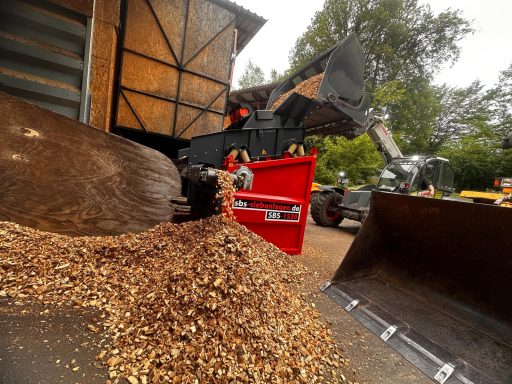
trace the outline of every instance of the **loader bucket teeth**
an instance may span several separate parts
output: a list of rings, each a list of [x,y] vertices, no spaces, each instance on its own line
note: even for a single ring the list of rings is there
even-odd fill
[[[90,127],[27,102],[0,92],[0,128],[2,139],[0,151],[0,220],[13,222],[41,230],[74,236],[83,235],[115,235],[128,232],[140,232],[161,222],[170,220],[173,213],[172,197],[179,195],[181,184],[180,176],[172,161],[159,152],[109,133]]]
[[[357,319],[436,382],[457,383],[509,383],[512,376],[512,237],[510,231],[512,227],[512,210],[494,206],[456,201],[432,199],[380,192],[373,192],[370,212],[347,254],[332,279],[322,290]]]

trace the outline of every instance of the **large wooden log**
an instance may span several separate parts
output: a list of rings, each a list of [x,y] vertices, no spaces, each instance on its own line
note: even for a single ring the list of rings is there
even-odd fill
[[[161,153],[114,135],[95,129],[16,98],[0,92],[0,185],[0,220],[14,222],[42,230],[70,235],[113,235],[144,230],[160,222],[170,220],[172,215],[171,198],[180,193],[180,176],[173,163]]]

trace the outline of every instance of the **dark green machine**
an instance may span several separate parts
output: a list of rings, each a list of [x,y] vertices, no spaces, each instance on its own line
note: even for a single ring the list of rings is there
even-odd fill
[[[442,198],[449,196],[453,190],[454,173],[447,159],[436,157],[416,156],[412,157],[401,157],[392,160],[382,172],[376,186],[369,185],[356,190],[352,190],[329,186],[319,187],[320,191],[311,197],[311,216],[318,225],[333,227],[338,226],[344,218],[363,222],[366,218],[370,208],[370,199],[372,190],[390,192],[408,195],[420,195],[429,193],[429,183],[435,188],[431,197]]]

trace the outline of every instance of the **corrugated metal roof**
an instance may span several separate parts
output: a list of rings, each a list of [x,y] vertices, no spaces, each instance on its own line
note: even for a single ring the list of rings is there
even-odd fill
[[[245,102],[250,104],[253,108],[258,109],[264,109],[267,103],[271,93],[279,84],[277,83],[273,83],[237,90],[235,90],[230,93],[228,99],[228,110],[240,103]]]
[[[245,8],[233,2],[226,0],[208,0],[234,13],[236,17],[236,27],[238,31],[237,46],[237,53],[241,52],[243,49],[261,28],[265,24],[267,20]]]

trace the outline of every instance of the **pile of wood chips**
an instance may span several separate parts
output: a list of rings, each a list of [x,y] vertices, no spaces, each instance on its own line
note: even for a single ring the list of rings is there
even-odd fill
[[[275,101],[270,110],[275,110],[293,93],[299,94],[310,99],[315,99],[317,95],[324,73],[322,73],[315,75],[304,81],[300,83],[294,88],[283,94]]]
[[[226,218],[230,219],[235,220],[235,217],[233,209],[235,197],[236,190],[233,184],[233,180],[230,173],[226,171],[217,171],[217,183],[219,190],[219,192],[216,197],[217,199],[221,199],[222,203],[222,213]]]
[[[293,290],[294,283],[304,276],[304,272],[293,259],[242,226],[222,215],[204,220],[179,224],[164,223],[142,233],[110,237],[87,237],[73,238],[39,231],[6,222],[0,223],[0,296],[26,300],[36,300],[55,307],[69,305],[98,309],[104,313],[100,323],[87,326],[93,332],[105,332],[110,341],[109,347],[96,357],[108,366],[110,381],[115,382],[125,379],[132,383],[307,383],[326,382],[337,363],[338,353],[328,330],[318,319],[318,313],[304,302]]]

